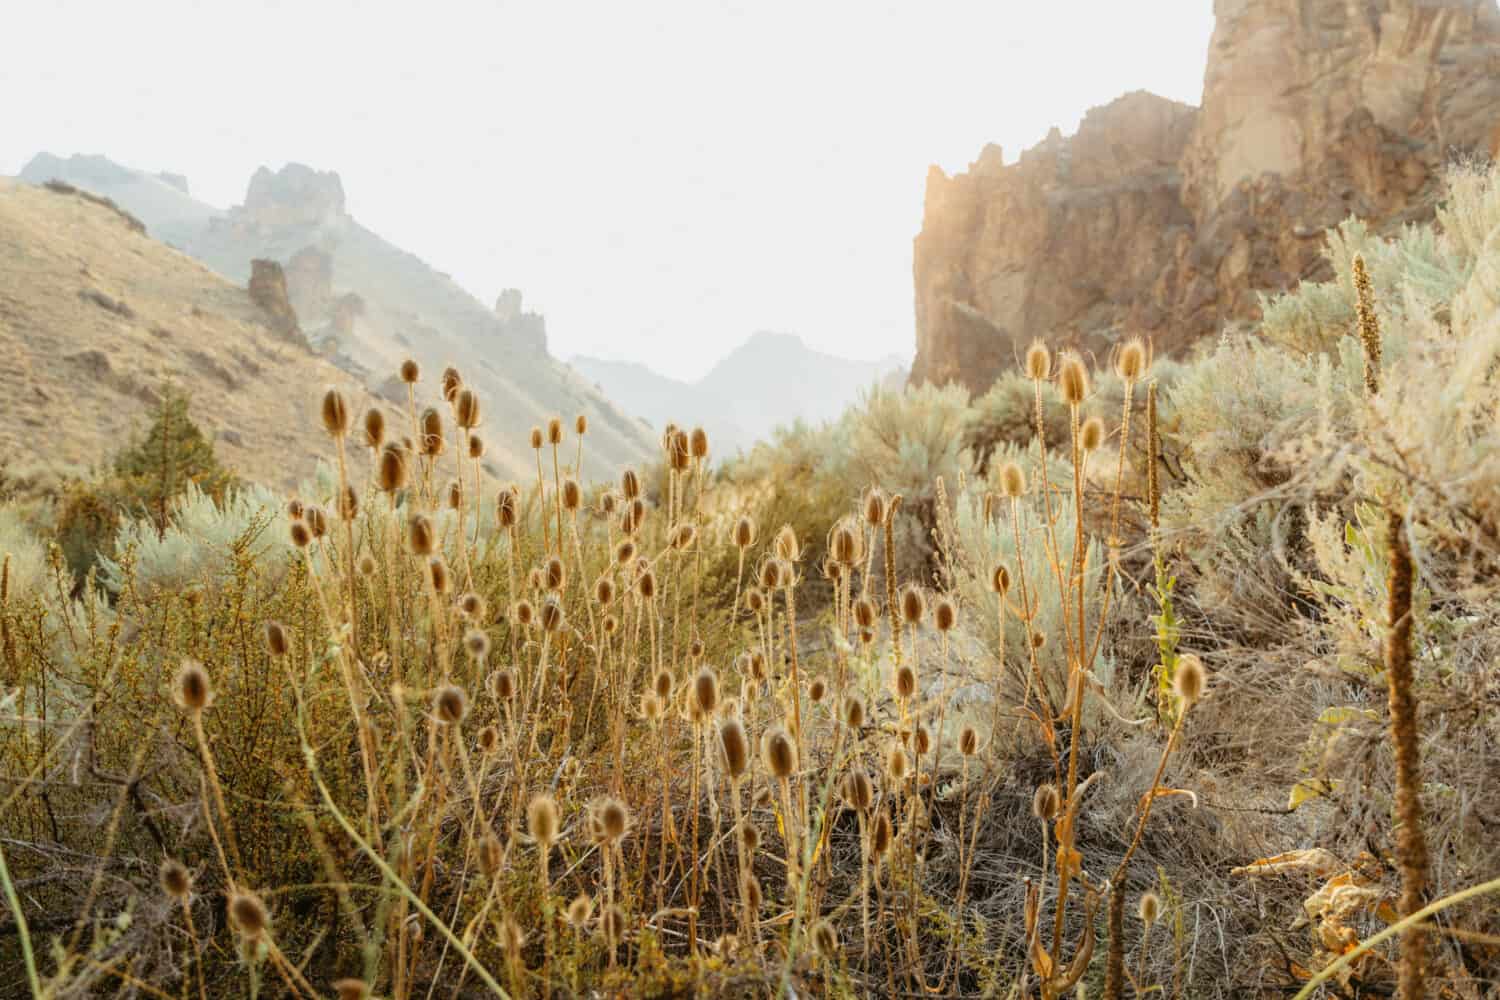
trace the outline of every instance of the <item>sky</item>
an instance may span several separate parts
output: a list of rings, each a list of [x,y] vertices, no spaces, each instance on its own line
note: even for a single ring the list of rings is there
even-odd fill
[[[240,202],[255,167],[296,161],[341,174],[351,215],[448,274],[488,304],[510,286],[546,315],[551,351],[640,361],[666,374],[695,378],[757,329],[791,332],[827,353],[869,359],[914,351],[911,257],[930,163],[952,173],[966,169],[987,142],[1000,144],[1008,162],[1056,126],[1071,134],[1086,110],[1137,88],[1197,104],[1213,20],[1210,0],[921,0],[899,3],[799,0],[615,2],[430,0],[422,4],[344,0],[238,3],[177,0],[53,0],[17,5],[5,15],[7,41],[0,72],[0,174],[16,174],[35,152],[101,153],[132,167],[185,174],[196,197],[223,208]]]

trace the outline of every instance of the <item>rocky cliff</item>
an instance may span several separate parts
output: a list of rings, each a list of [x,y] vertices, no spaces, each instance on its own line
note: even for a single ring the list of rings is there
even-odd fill
[[[1500,151],[1500,14],[1495,0],[1216,0],[1216,21],[1199,109],[1138,92],[1089,112],[1074,137],[1053,134],[1008,166],[996,147],[988,147],[968,171],[949,177],[935,167],[929,172],[923,226],[914,246],[917,345],[912,380],[957,381],[981,392],[1035,336],[1100,352],[1125,333],[1144,334],[1162,351],[1175,351],[1231,322],[1256,318],[1259,292],[1288,288],[1300,279],[1321,277],[1321,231],[1353,213],[1382,228],[1431,216],[1442,164],[1454,156],[1491,156]]]

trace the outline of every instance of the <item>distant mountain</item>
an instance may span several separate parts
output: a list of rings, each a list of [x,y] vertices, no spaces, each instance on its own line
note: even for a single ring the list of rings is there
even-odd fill
[[[876,384],[901,385],[906,377],[903,360],[895,355],[876,361],[849,360],[811,349],[796,335],[762,331],[754,334],[694,383],[662,376],[639,364],[575,356],[570,364],[623,408],[658,429],[668,422],[704,427],[709,432],[717,455],[723,456],[767,438],[775,428],[800,419],[816,423],[836,418],[866,389]]]
[[[110,199],[143,222],[148,231],[240,285],[250,279],[253,259],[276,260],[284,271],[286,289],[301,329],[321,353],[396,403],[405,401],[405,389],[393,375],[404,358],[414,357],[424,369],[424,400],[435,397],[437,375],[450,363],[481,393],[486,409],[487,460],[500,475],[524,475],[532,458],[527,442],[528,428],[558,414],[571,426],[574,414],[585,413],[590,419],[588,447],[594,472],[609,476],[621,465],[640,462],[654,454],[654,439],[643,422],[625,415],[584,379],[548,355],[543,317],[523,309],[520,292],[508,289],[491,309],[414,255],[387,242],[347,214],[340,176],[292,163],[275,172],[262,166],[251,178],[243,204],[224,211],[192,199],[183,178],[137,171],[99,156],[57,157],[43,152],[26,165],[20,179],[38,185],[54,178]]]

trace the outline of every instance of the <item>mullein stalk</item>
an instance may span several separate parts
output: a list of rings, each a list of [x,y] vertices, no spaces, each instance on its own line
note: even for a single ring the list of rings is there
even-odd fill
[[[1388,511],[1387,531],[1390,554],[1385,660],[1396,771],[1397,856],[1403,878],[1398,913],[1407,918],[1423,907],[1428,861],[1420,794],[1422,785],[1417,706],[1413,691],[1412,639],[1414,570],[1409,543],[1402,514],[1393,508]],[[1424,994],[1426,932],[1414,927],[1401,934],[1397,993],[1399,1000],[1421,1000]]]

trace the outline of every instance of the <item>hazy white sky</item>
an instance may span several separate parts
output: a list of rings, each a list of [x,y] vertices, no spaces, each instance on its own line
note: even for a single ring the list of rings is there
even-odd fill
[[[821,349],[855,358],[912,352],[911,241],[919,228],[927,166],[961,171],[992,140],[1012,159],[1056,125],[1071,133],[1085,110],[1137,87],[1196,104],[1213,20],[1210,0],[994,0],[671,2],[456,2],[49,0],[8,9],[0,73],[0,173],[16,173],[34,152],[99,152],[137,168],[185,173],[197,197],[222,207],[240,202],[253,169],[294,160],[341,173],[351,212],[367,226],[450,274],[487,303],[509,285],[546,313],[553,352],[638,359],[672,375],[695,376],[757,328],[796,332]]]

